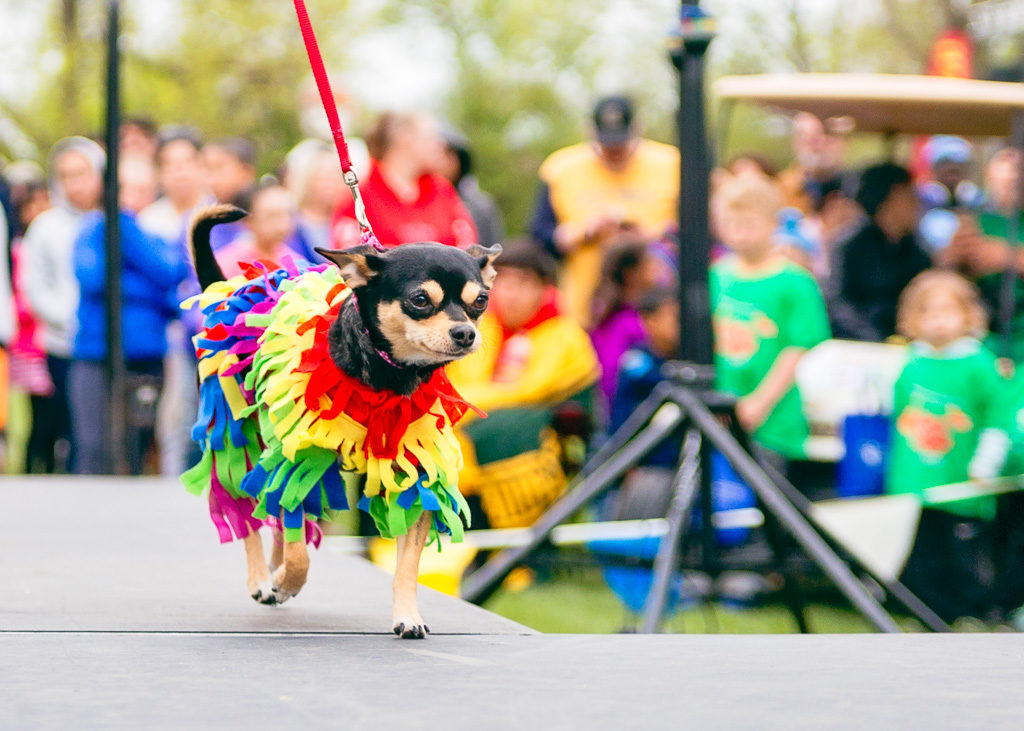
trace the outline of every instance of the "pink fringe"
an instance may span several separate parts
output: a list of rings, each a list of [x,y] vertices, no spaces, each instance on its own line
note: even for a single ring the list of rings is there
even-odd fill
[[[217,530],[221,544],[236,539],[242,540],[249,536],[251,532],[259,530],[264,522],[251,516],[257,501],[248,497],[233,498],[218,480],[215,462],[211,475],[211,485],[209,493],[209,504],[210,516]]]

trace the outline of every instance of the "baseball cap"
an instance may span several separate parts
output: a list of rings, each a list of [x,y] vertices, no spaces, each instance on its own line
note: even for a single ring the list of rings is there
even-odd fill
[[[607,96],[598,100],[594,107],[593,114],[593,121],[597,134],[599,144],[607,146],[617,146],[622,145],[629,141],[633,135],[634,106],[631,100],[624,96]]]
[[[931,138],[926,146],[926,156],[930,165],[933,166],[943,162],[947,162],[959,164],[968,164],[972,158],[972,149],[970,143],[960,137],[945,135],[939,135]]]

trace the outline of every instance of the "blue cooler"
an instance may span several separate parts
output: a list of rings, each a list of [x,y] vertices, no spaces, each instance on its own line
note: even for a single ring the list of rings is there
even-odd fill
[[[886,456],[890,439],[891,424],[889,416],[881,414],[855,414],[846,417],[843,424],[843,439],[846,453],[837,466],[837,494],[842,498],[846,498],[879,495],[884,492]]]
[[[721,453],[716,450],[711,455],[712,501],[714,511],[717,512],[756,507],[756,500],[753,491],[740,477]],[[740,545],[749,538],[750,528],[735,528],[719,529],[715,531],[716,539],[720,546],[729,547]]]

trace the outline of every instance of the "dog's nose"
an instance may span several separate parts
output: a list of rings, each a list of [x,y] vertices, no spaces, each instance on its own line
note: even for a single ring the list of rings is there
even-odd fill
[[[459,325],[451,328],[450,333],[451,338],[456,345],[463,348],[467,348],[473,345],[476,337],[476,332],[473,327],[466,325]]]

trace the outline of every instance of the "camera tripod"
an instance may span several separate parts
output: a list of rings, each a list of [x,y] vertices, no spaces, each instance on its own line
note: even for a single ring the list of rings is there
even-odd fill
[[[949,631],[950,627],[901,583],[880,576],[818,530],[810,514],[811,502],[770,465],[759,464],[748,451],[734,414],[734,399],[713,391],[713,345],[708,274],[710,259],[708,201],[711,153],[705,133],[704,57],[715,34],[714,20],[699,8],[699,0],[681,0],[679,32],[673,36],[671,59],[680,72],[678,123],[680,160],[679,217],[679,293],[682,361],[667,364],[661,382],[607,442],[588,461],[564,495],[534,524],[525,543],[500,551],[463,581],[462,597],[479,604],[495,591],[510,571],[546,542],[555,528],[616,485],[621,477],[668,437],[681,436],[681,450],[672,485],[673,494],[667,510],[668,533],[662,537],[653,565],[654,577],[643,612],[642,631],[655,632],[665,608],[695,504],[701,510],[701,562],[715,574],[716,541],[711,518],[713,507],[710,470],[711,449],[717,449],[754,493],[765,519],[766,536],[785,581],[786,598],[802,632],[807,630],[798,589],[783,560],[787,534],[868,621],[882,632],[900,632],[896,623],[855,570],[868,577],[874,588],[905,608],[931,631]]]
[[[621,477],[666,439],[682,434],[682,447],[673,478],[672,493],[666,516],[668,527],[653,562],[653,580],[643,612],[642,632],[656,632],[668,602],[673,576],[678,575],[681,554],[694,507],[699,504],[702,516],[712,516],[712,494],[709,464],[711,449],[717,449],[754,493],[765,520],[766,533],[779,567],[784,566],[781,536],[785,533],[821,570],[828,579],[875,628],[883,632],[900,632],[897,624],[868,587],[878,589],[933,631],[949,631],[950,627],[901,583],[877,575],[819,530],[810,517],[810,502],[776,470],[755,460],[745,448],[745,438],[736,425],[732,397],[711,391],[709,367],[676,362],[667,364],[665,378],[627,420],[590,459],[562,497],[531,527],[526,543],[500,551],[464,580],[462,597],[479,604],[492,594],[512,569],[545,544],[555,528],[618,484]],[[702,567],[714,574],[717,548],[711,519],[701,519]],[[802,632],[808,631],[795,578],[782,567],[786,600]],[[863,582],[855,570],[870,579]]]

